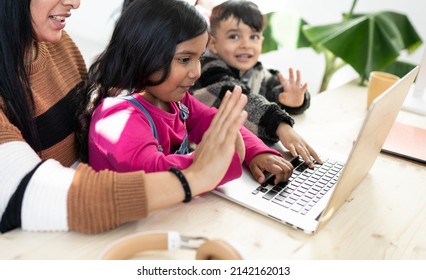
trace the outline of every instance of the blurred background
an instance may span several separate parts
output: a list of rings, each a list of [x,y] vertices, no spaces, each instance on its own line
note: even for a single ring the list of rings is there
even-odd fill
[[[121,11],[122,0],[82,0],[80,8],[72,12],[72,17],[68,19],[66,29],[81,50],[88,66],[96,55],[100,53],[106,45],[108,41],[115,23]],[[341,21],[342,14],[350,10],[353,0],[259,0],[253,0],[264,13],[282,10],[295,12],[312,25],[335,23]],[[325,64],[323,57],[310,48],[292,49],[282,48],[278,50],[262,54],[261,59],[265,65],[279,70],[286,74],[290,66],[301,71],[303,80],[309,84],[309,88],[312,94],[317,93],[324,70]],[[407,15],[409,19],[422,39],[426,41],[426,13],[421,0],[407,0],[403,1],[393,0],[358,0],[356,6],[355,13],[366,13],[378,11],[393,11]],[[356,72],[347,65],[334,75],[330,83],[329,88],[337,87],[357,77]],[[405,51],[401,55],[401,59],[416,64],[420,63],[425,48],[424,44],[409,56]],[[199,3],[207,8],[207,9],[224,1],[220,0],[200,0]]]

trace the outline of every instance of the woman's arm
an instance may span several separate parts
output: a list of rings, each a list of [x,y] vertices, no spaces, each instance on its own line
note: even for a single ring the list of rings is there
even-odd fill
[[[20,227],[25,230],[38,231],[54,231],[71,230],[89,233],[96,233],[112,229],[124,223],[144,218],[153,210],[163,208],[182,201],[185,197],[182,185],[175,175],[169,172],[146,174],[142,171],[126,173],[119,173],[108,171],[96,172],[86,164],[79,164],[76,169],[65,167],[54,159],[42,160],[21,137],[19,131],[9,123],[2,112],[0,113],[0,231],[4,232]],[[243,109],[247,99],[237,94],[230,95],[224,101],[210,127],[205,134],[194,157],[193,165],[182,171],[186,177],[193,196],[209,191],[214,188],[224,175],[235,151],[235,141],[246,115]]]

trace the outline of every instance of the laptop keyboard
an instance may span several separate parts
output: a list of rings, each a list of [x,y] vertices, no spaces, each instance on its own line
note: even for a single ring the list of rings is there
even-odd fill
[[[281,182],[275,185],[274,182],[275,176],[271,176],[252,193],[255,195],[261,195],[265,199],[304,215],[308,213],[311,208],[334,186],[338,179],[343,168],[343,164],[339,162],[329,159],[323,160],[323,164],[316,163],[314,168],[310,169],[301,157],[296,157],[292,162],[294,169],[293,173],[287,182]]]

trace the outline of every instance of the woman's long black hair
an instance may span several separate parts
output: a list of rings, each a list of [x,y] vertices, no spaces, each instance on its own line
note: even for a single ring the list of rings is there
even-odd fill
[[[84,112],[80,117],[77,136],[81,161],[87,161],[87,142],[90,120],[93,112],[103,98],[116,95],[115,91],[110,89],[125,90],[132,92],[142,91],[146,87],[160,84],[166,80],[169,75],[171,63],[174,56],[177,44],[196,37],[207,31],[207,22],[190,3],[180,0],[135,0],[123,7],[123,12],[117,22],[110,41],[106,49],[95,61],[90,68],[86,85],[83,90],[86,97],[87,106]],[[162,77],[155,81],[148,79],[156,71],[162,71]]]
[[[36,128],[34,120],[34,101],[27,71],[26,62],[30,62],[32,47],[34,43],[33,39],[34,35],[31,18],[30,7],[30,0],[0,0],[0,95],[4,103],[5,108],[5,112],[11,123],[17,127],[21,132],[25,140],[37,151],[39,148],[39,142]]]

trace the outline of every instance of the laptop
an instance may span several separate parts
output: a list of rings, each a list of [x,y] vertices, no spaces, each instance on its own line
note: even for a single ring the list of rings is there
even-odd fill
[[[309,234],[317,233],[333,215],[367,174],[374,163],[397,116],[419,69],[418,65],[400,80],[374,100],[370,106],[361,128],[347,160],[343,162],[329,158],[322,154],[323,165],[316,164],[314,169],[309,169],[299,156],[291,160],[295,169],[289,181],[275,185],[271,176],[261,185],[254,180],[246,167],[241,177],[218,187],[213,192],[218,195],[280,222]]]

